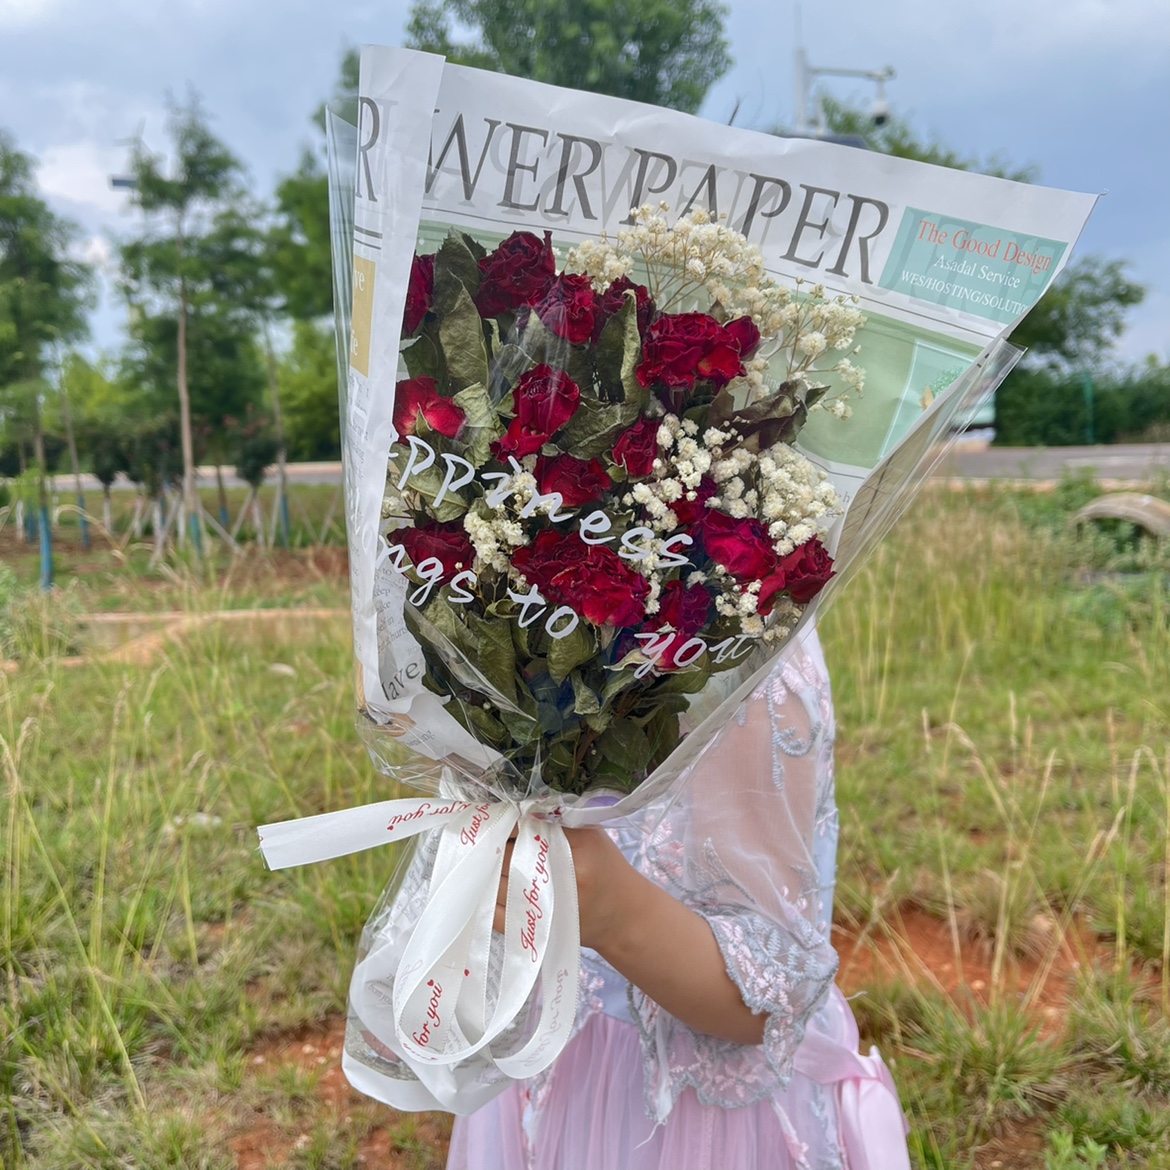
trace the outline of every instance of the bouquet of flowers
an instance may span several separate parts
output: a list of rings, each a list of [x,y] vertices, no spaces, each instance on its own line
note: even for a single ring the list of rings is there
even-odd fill
[[[862,372],[848,357],[863,317],[847,296],[828,297],[821,286],[791,289],[769,279],[757,248],[700,209],[668,225],[665,207],[642,206],[616,238],[574,247],[559,272],[550,237],[519,230],[490,250],[454,229],[435,254],[414,257],[403,324],[404,379],[393,389],[395,431],[384,507],[386,558],[410,583],[404,617],[426,655],[425,683],[473,736],[500,752],[503,771],[525,792],[535,776],[554,791],[579,794],[598,787],[629,791],[679,745],[679,717],[712,675],[743,663],[758,643],[779,644],[834,572],[824,538],[840,512],[836,491],[824,473],[792,445],[811,409],[849,418],[848,395],[862,390]]]
[[[671,800],[697,814],[712,797],[685,781],[755,687],[781,663],[812,616],[898,515],[969,410],[983,401],[1019,356],[1002,338],[1060,271],[1093,200],[829,146],[710,126],[688,116],[449,65],[431,54],[364,48],[358,128],[328,119],[337,336],[351,339],[339,362],[360,733],[379,769],[422,794],[262,827],[263,854],[273,867],[304,864],[412,837],[417,842],[365,927],[352,980],[344,1069],[357,1088],[399,1107],[474,1111],[508,1083],[546,1069],[573,1033],[580,961],[575,877],[565,827],[605,823]],[[491,930],[507,841],[512,840],[504,934]],[[957,248],[988,257],[980,269],[956,268]],[[681,216],[644,199],[668,193]]]

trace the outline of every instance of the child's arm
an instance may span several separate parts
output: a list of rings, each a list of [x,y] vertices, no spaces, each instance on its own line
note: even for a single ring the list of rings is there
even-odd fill
[[[750,1011],[728,974],[724,958],[707,921],[640,873],[625,858],[616,845],[601,828],[566,829],[573,854],[579,895],[582,945],[596,950],[622,975],[664,1009],[692,1029],[744,1045],[762,1043],[765,1018]],[[500,886],[495,927],[503,930],[507,882],[506,876]]]

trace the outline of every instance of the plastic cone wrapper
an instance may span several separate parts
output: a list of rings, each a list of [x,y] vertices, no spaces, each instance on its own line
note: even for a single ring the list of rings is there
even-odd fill
[[[745,696],[783,662],[1020,354],[1003,340],[1064,266],[1095,199],[901,160],[848,147],[737,130],[675,112],[454,66],[431,54],[365,47],[356,127],[330,115],[328,131],[338,337],[350,341],[339,366],[359,728],[378,769],[419,795],[263,827],[261,848],[272,867],[302,864],[413,837],[415,843],[366,926],[351,987],[345,1070],[356,1087],[397,1107],[474,1111],[510,1083],[545,1070],[571,1037],[578,996],[579,930],[572,857],[564,829],[705,800],[690,774],[719,744]],[[505,931],[491,929],[506,843],[514,834]]]

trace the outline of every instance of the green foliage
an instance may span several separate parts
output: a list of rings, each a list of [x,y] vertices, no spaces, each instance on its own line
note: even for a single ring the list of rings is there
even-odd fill
[[[646,0],[634,5],[612,0],[419,0],[412,9],[408,30],[409,46],[443,54],[451,61],[557,85],[696,112],[709,88],[732,65],[723,28],[724,6],[715,0]],[[468,29],[476,39],[464,42],[453,40],[453,29]]]
[[[832,135],[862,138],[871,150],[897,157],[957,169],[987,174],[1022,182],[1034,182],[1037,177],[1036,168],[1031,166],[1018,167],[997,156],[983,160],[965,155],[941,143],[937,138],[924,139],[909,122],[895,113],[888,115],[881,125],[875,125],[870,114],[863,109],[838,100],[828,94],[818,94],[817,100],[824,112],[826,129]],[[776,133],[787,133],[783,128]]]
[[[330,460],[340,457],[340,435],[335,340],[332,326],[321,326],[309,321],[294,322],[292,347],[280,362],[278,375],[281,387],[284,427],[289,457],[295,460]]]
[[[298,323],[324,317],[332,312],[332,272],[327,178],[315,155],[306,149],[296,172],[281,179],[276,190],[276,217],[268,238],[275,285],[283,298],[286,312]]]
[[[1170,367],[1152,359],[1143,365],[1126,370],[1095,375],[1059,372],[1050,368],[1016,369],[995,394],[995,444],[1003,446],[1058,446],[1126,442],[1160,441],[1160,437],[1170,432]]]
[[[131,159],[135,202],[144,214],[142,234],[121,244],[121,289],[131,309],[131,343],[124,361],[133,378],[160,403],[169,399],[168,388],[177,388],[184,452],[189,438],[193,458],[196,431],[215,441],[225,414],[241,414],[258,399],[265,375],[253,339],[259,308],[268,290],[262,265],[263,241],[256,224],[259,214],[241,191],[241,164],[213,134],[197,98],[192,94],[184,105],[171,105],[169,131],[173,153],[170,163],[136,142]]]
[[[10,139],[0,130],[0,391],[14,382],[36,382],[42,377],[48,346],[78,338],[86,332],[85,311],[89,303],[91,274],[86,266],[68,257],[68,248],[76,233],[73,226],[53,213],[35,191],[32,159],[17,150]],[[5,408],[0,400],[0,420]]]
[[[1011,335],[1012,342],[1029,350],[1037,363],[1052,367],[1070,369],[1091,367],[1099,363],[1123,331],[1126,311],[1144,300],[1145,288],[1125,276],[1126,262],[1089,255],[1074,260],[1057,278],[1054,284]]]
[[[275,462],[279,451],[279,443],[270,428],[269,421],[250,412],[242,420],[224,419],[228,445],[233,451],[236,475],[257,490],[264,481],[267,468]]]

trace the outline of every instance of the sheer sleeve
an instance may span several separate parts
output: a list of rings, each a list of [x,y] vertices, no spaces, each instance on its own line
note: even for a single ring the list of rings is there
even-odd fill
[[[648,1113],[663,1121],[680,1093],[690,1085],[704,1104],[734,1107],[752,1104],[784,1087],[791,1078],[795,1054],[811,1016],[820,1007],[837,971],[837,958],[829,942],[836,835],[832,764],[834,726],[827,674],[815,634],[810,635],[739,709],[737,717],[693,766],[679,796],[644,839],[637,862],[643,872],[701,914],[711,926],[731,978],[752,1010],[766,1016],[763,1045],[746,1047],[693,1031],[631,988],[631,1010],[643,1036]]]

